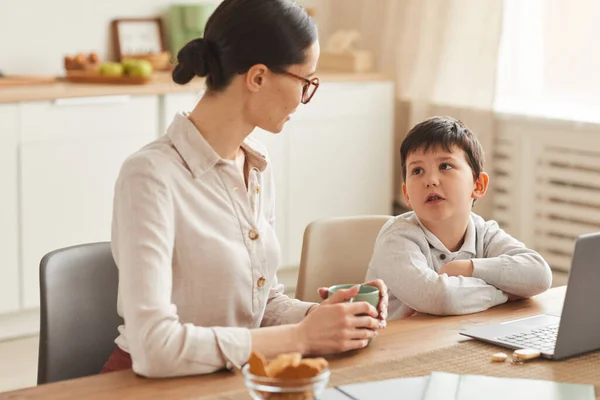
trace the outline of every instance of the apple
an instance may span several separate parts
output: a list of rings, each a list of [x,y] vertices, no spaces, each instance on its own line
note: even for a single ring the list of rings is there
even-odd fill
[[[148,77],[152,74],[153,70],[153,66],[149,61],[145,60],[137,60],[132,59],[126,60],[123,63],[127,74],[132,77]]]
[[[137,62],[139,60],[133,59],[123,59],[125,60],[121,60],[121,64],[123,65],[125,74],[129,74],[129,72],[134,66]]]
[[[121,63],[113,62],[105,62],[100,65],[100,74],[106,76],[111,76],[115,77],[118,76],[122,76],[124,73],[124,68],[122,64]]]

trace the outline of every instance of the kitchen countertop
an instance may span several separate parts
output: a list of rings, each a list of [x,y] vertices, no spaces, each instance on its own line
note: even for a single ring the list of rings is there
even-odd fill
[[[0,103],[13,103],[33,101],[46,101],[64,98],[89,97],[119,95],[134,95],[197,92],[203,89],[205,80],[197,78],[183,87],[172,82],[170,73],[155,73],[151,82],[143,85],[116,85],[71,83],[59,80],[55,83],[8,87],[0,88]],[[388,81],[392,78],[382,73],[340,73],[323,71],[316,74],[322,82],[348,82],[371,81]]]

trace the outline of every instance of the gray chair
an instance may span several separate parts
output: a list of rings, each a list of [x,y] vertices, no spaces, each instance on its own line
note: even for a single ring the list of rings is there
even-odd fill
[[[56,250],[44,256],[40,264],[40,280],[41,310],[38,373],[38,384],[53,382],[96,374],[100,372],[104,364],[115,347],[114,341],[118,334],[117,327],[124,322],[117,314],[116,305],[117,301],[118,271],[111,252],[110,243],[104,242],[80,245]]]

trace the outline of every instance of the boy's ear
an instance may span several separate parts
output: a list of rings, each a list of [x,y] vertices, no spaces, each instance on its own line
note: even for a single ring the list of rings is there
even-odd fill
[[[488,188],[489,180],[489,175],[485,172],[481,172],[479,175],[478,179],[475,181],[475,185],[474,189],[472,193],[472,198],[476,200],[482,198],[486,193]]]
[[[412,208],[407,192],[406,184],[403,183],[402,186],[403,195],[407,206]]]

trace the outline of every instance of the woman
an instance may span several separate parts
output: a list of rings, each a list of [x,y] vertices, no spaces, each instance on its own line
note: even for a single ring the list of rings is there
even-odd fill
[[[361,348],[384,327],[387,310],[387,290],[381,281],[370,282],[380,287],[382,296],[378,310],[365,303],[342,303],[357,293],[358,287],[340,292],[318,305],[290,299],[282,293],[283,287],[277,283],[276,271],[279,261],[279,248],[274,229],[274,191],[269,161],[263,147],[247,136],[257,127],[277,134],[301,102],[308,103],[318,87],[318,78],[313,78],[319,55],[316,27],[301,7],[288,0],[224,0],[207,22],[204,38],[194,40],[181,49],[173,76],[175,83],[184,84],[196,76],[206,77],[207,92],[191,112],[176,115],[166,135],[132,155],[123,165],[115,190],[112,242],[113,253],[119,269],[118,312],[126,321],[119,329],[118,345],[102,372],[131,368],[137,373],[149,377],[161,377],[208,373],[224,368],[239,367],[246,362],[252,349],[270,358],[282,352],[300,352],[304,354],[328,354]],[[320,290],[321,297],[326,297],[326,290]]]

